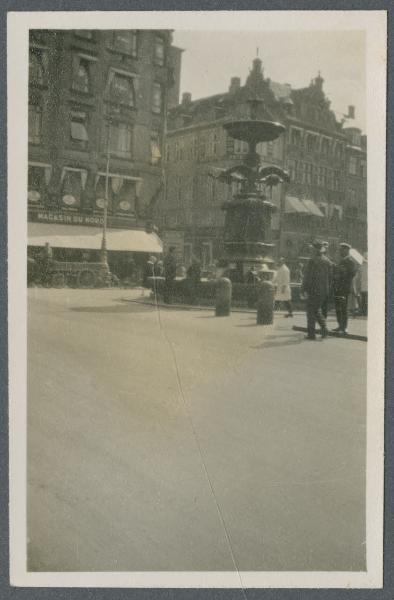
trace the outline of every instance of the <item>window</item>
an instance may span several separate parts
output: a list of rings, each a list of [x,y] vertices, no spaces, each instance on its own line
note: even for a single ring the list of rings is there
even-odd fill
[[[317,139],[315,135],[309,134],[308,133],[306,140],[306,145],[307,151],[311,153],[315,151],[316,147],[316,143]]]
[[[273,141],[269,141],[268,143],[267,141],[267,157],[271,157],[273,156],[274,148],[274,143]]]
[[[216,156],[218,153],[218,148],[219,142],[218,135],[215,133],[213,133],[212,140],[212,155]]]
[[[135,103],[134,98],[134,90],[133,81],[131,77],[125,76],[114,72],[110,90],[111,100],[117,103],[127,105],[133,107]]]
[[[197,159],[198,157],[198,140],[197,136],[194,136],[192,142],[192,157],[193,159]]]
[[[67,170],[63,171],[62,178],[62,189],[61,193],[63,204],[67,207],[72,208],[80,204],[80,202],[82,191],[82,180],[81,171]]]
[[[323,167],[319,167],[318,169],[317,182],[318,186],[323,187],[325,187],[325,182],[326,178],[325,173],[325,168]]]
[[[349,159],[348,170],[349,174],[356,175],[357,173],[357,158],[355,157],[350,157]]]
[[[165,46],[164,41],[162,37],[158,35],[155,35],[154,46],[154,61],[156,65],[163,66],[165,61]]]
[[[120,52],[131,55],[136,58],[138,50],[138,34],[136,30],[118,30],[114,32],[113,43],[113,47]]]
[[[156,165],[160,164],[161,160],[160,144],[158,132],[152,132],[151,135],[150,143],[151,151],[151,163],[152,165]]]
[[[39,85],[45,85],[45,68],[46,56],[42,50],[37,48],[30,48],[29,57],[29,82]]]
[[[367,164],[365,160],[363,160],[360,162],[360,166],[361,176],[364,178],[368,177],[367,176]]]
[[[302,140],[301,132],[300,130],[292,128],[290,134],[290,142],[292,145],[299,146],[301,145],[301,138]]]
[[[331,190],[334,189],[334,173],[332,169],[327,169],[327,174],[326,176],[327,180],[326,182],[327,188]]]
[[[340,187],[340,176],[339,171],[334,171],[334,182],[333,180],[334,187],[334,191],[339,191]]]
[[[288,159],[287,164],[287,168],[289,172],[289,176],[291,181],[294,181],[295,179],[296,165],[296,161],[292,159]]]
[[[184,258],[184,263],[186,267],[190,266],[192,258],[192,244],[190,243],[185,243],[184,246],[184,250],[183,254]]]
[[[329,153],[329,140],[326,138],[322,138],[321,143],[321,153],[324,155],[328,155]]]
[[[32,144],[41,144],[42,126],[42,113],[41,108],[37,105],[29,105],[28,124],[28,142]]]
[[[306,163],[305,166],[305,182],[308,184],[312,184],[312,177],[313,165],[309,163]]]
[[[72,140],[78,142],[81,146],[85,147],[88,141],[88,135],[86,127],[86,122],[87,120],[86,113],[80,112],[72,112],[70,116],[70,132]]]
[[[349,204],[354,205],[356,204],[356,191],[353,189],[349,189],[348,192],[348,198]]]
[[[73,89],[81,92],[88,93],[90,90],[89,62],[89,61],[78,57],[78,62],[75,70],[73,84]]]
[[[159,114],[162,112],[162,87],[160,83],[154,83],[153,85],[152,98],[152,112]]]
[[[46,184],[45,171],[44,167],[30,166],[29,164],[28,171],[28,203],[39,203],[42,198],[42,194]]]
[[[202,266],[205,270],[212,262],[212,243],[210,242],[203,242],[202,245]],[[211,223],[209,217],[206,221],[207,224]]]
[[[109,153],[115,154],[124,158],[131,158],[131,149],[132,133],[131,128],[128,124],[122,123],[118,123],[114,124],[109,124]]]
[[[130,213],[135,210],[135,206],[136,190],[135,182],[131,180],[125,180],[120,177],[111,177],[111,186],[114,197],[113,197],[116,209],[115,209],[118,214]]]
[[[216,186],[216,181],[212,177],[208,177],[207,180],[207,200],[210,202],[214,202],[215,200]]]

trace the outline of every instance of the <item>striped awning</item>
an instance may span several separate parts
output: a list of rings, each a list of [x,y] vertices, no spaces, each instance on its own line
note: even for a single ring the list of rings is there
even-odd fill
[[[308,214],[309,212],[308,208],[307,208],[299,198],[291,196],[286,196],[285,203],[285,212],[288,213],[295,213]]]
[[[57,224],[37,223],[28,223],[28,246],[43,246],[47,243],[54,248],[67,248],[89,250],[100,250],[102,241],[102,229],[97,227],[78,226]],[[161,240],[154,232],[149,233],[144,230],[107,229],[106,238],[108,251],[123,251],[153,253],[163,253],[163,244]]]
[[[323,213],[316,204],[315,202],[309,199],[303,199],[302,201],[310,213],[314,216],[320,217],[324,217]]]
[[[285,213],[297,213],[305,215],[309,215],[318,217],[322,218],[324,215],[317,205],[313,200],[307,199],[300,199],[296,197],[292,196],[286,196],[285,209]]]

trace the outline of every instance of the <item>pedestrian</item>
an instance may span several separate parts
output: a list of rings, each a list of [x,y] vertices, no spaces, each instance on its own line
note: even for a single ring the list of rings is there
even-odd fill
[[[325,319],[327,319],[329,306],[330,298],[331,292],[332,294],[332,289],[330,289],[330,292],[323,304],[322,307],[322,313]],[[323,241],[322,243],[324,250],[324,254],[328,261],[330,262],[331,266],[332,274],[334,269],[334,264],[331,260],[328,255],[329,244],[327,241]]]
[[[164,265],[162,260],[158,260],[155,266],[155,276],[158,277],[163,277],[164,273]]]
[[[189,297],[189,301],[192,305],[196,301],[198,290],[198,286],[201,280],[201,264],[199,260],[194,257],[187,271],[187,292]]]
[[[360,301],[360,314],[363,316],[367,316],[368,312],[368,265],[367,254],[365,254],[363,258],[363,262],[359,270],[359,279]]]
[[[149,282],[149,279],[155,276],[155,267],[156,259],[154,256],[150,256],[148,259],[144,269],[143,280],[143,287],[147,288],[151,288],[151,282]]]
[[[248,284],[255,285],[260,282],[259,281],[258,273],[255,267],[251,267],[248,271],[246,275],[246,283]]]
[[[177,270],[176,251],[176,247],[171,246],[164,260],[163,267],[164,265],[164,275],[165,279],[164,288],[164,303],[171,303],[176,275]]]
[[[306,297],[307,329],[307,334],[306,339],[311,340],[316,340],[315,327],[317,321],[320,325],[322,338],[328,337],[328,332],[326,324],[326,320],[321,309],[327,301],[330,291],[332,276],[332,262],[325,256],[326,246],[321,242],[317,240],[312,244],[312,256],[305,267],[303,281],[301,287],[301,294]]]
[[[346,243],[340,243],[340,261],[334,268],[334,279],[333,283],[334,293],[334,297],[338,327],[333,330],[344,335],[347,335],[348,313],[348,299],[351,292],[353,279],[356,273],[356,266],[350,255],[351,246]]]
[[[292,305],[291,298],[290,275],[290,271],[285,263],[285,259],[281,257],[278,262],[278,268],[275,274],[273,279],[273,283],[276,287],[275,294],[275,303],[283,303],[288,312],[284,317],[293,317]]]

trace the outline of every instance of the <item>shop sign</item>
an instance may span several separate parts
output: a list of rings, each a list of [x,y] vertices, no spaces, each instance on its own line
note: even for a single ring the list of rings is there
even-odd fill
[[[103,215],[88,215],[76,213],[70,213],[57,211],[39,210],[34,211],[29,211],[29,221],[49,223],[77,225],[94,226],[103,226]],[[119,218],[110,216],[112,217],[108,217],[108,226],[111,227],[122,227],[120,228],[135,226],[135,220],[131,215],[129,219],[123,216]]]

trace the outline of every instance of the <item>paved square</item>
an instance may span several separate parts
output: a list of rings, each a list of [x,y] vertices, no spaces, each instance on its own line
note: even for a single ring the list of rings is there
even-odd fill
[[[28,569],[43,571],[133,571],[296,570],[365,570],[366,343],[332,338],[311,343],[292,329],[292,320],[277,316],[273,327],[256,326],[254,314],[234,313],[229,318],[215,318],[212,311],[172,311],[127,302],[133,294],[128,290],[63,290],[29,289],[28,462]]]

